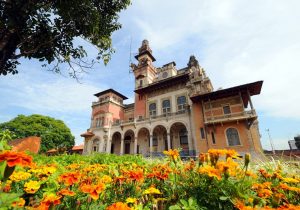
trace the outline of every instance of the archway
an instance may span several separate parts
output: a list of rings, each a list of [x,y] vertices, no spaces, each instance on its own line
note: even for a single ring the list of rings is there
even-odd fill
[[[112,136],[112,140],[110,153],[113,154],[120,154],[121,144],[121,133],[119,132],[115,132]]]
[[[167,140],[167,130],[164,126],[160,125],[157,125],[153,130],[152,136],[153,144],[152,152],[155,154],[156,153],[162,153],[163,151],[168,149]],[[150,144],[149,145],[150,147]]]
[[[170,129],[171,146],[171,148],[181,148],[182,152],[181,153],[186,156],[189,155],[189,149],[190,151],[189,145],[188,132],[186,127],[183,123],[179,122],[173,123]]]
[[[134,132],[131,130],[127,130],[124,135],[124,154],[129,154],[133,153],[134,149],[133,150],[134,144],[133,145],[134,140]]]
[[[92,142],[92,152],[99,152],[100,140],[97,138],[95,138]]]

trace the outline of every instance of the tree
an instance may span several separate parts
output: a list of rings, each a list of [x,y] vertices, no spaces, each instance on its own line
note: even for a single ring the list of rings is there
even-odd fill
[[[16,138],[24,138],[30,136],[37,136],[41,137],[41,145],[40,152],[45,152],[53,148],[64,147],[69,148],[74,146],[74,137],[71,133],[70,129],[65,125],[63,121],[59,120],[46,116],[34,114],[34,115],[27,116],[23,115],[19,115],[15,118],[10,121],[0,124],[0,130],[6,130],[6,129],[10,131],[14,134]]]
[[[300,149],[300,135],[299,135],[295,137],[294,136],[295,143],[297,148]]]
[[[17,66],[19,64],[18,60],[23,57],[28,59],[35,58],[42,62],[44,67],[48,66],[50,70],[61,73],[60,65],[66,64],[70,76],[77,78],[77,74],[92,66],[96,60],[86,60],[87,54],[83,46],[74,46],[74,39],[80,37],[86,40],[95,46],[98,50],[97,60],[103,60],[106,65],[113,51],[111,40],[112,32],[117,30],[122,26],[118,22],[118,12],[124,9],[130,4],[130,0],[74,0],[70,1],[54,0],[0,0],[0,75],[14,74],[18,73]]]

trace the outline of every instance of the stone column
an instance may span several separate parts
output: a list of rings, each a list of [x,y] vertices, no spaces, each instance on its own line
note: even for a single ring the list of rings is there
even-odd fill
[[[111,150],[111,146],[112,140],[111,139],[107,139],[107,142],[106,153],[110,154]]]
[[[136,135],[134,138],[134,154],[137,154],[137,142],[138,138]]]
[[[191,140],[192,137],[190,132],[188,132],[188,142],[189,154],[190,156],[194,154],[192,154],[192,148],[193,150],[192,145],[192,140],[191,142],[192,138]]]
[[[120,154],[121,155],[125,154],[124,153],[124,140],[122,136],[121,141]]]
[[[102,139],[100,140],[98,141],[100,141],[98,147],[98,152],[103,152],[104,141],[106,140]]]
[[[153,147],[153,135],[150,135],[150,151],[149,149],[150,153],[150,157],[152,157]]]
[[[169,151],[171,148],[171,144],[170,133],[167,133],[167,147]]]

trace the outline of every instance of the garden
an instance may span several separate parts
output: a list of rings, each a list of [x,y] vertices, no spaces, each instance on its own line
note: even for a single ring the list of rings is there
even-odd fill
[[[175,149],[164,152],[165,159],[147,159],[137,155],[129,155],[119,156],[107,154],[95,154],[87,156],[73,155],[62,155],[50,157],[42,155],[32,155],[13,151],[2,141],[0,146],[0,209],[81,209],[130,210],[191,209],[189,210],[220,209],[300,209],[300,190],[299,163],[293,163],[274,161],[252,161],[249,153],[242,157],[233,150],[220,150],[210,149],[207,154],[202,154],[195,160],[182,161],[179,155],[179,151]]]

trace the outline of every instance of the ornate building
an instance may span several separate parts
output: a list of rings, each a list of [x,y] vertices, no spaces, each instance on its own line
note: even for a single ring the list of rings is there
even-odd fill
[[[191,56],[186,67],[178,70],[174,61],[157,68],[152,64],[155,60],[148,42],[144,40],[136,58],[139,63],[131,65],[135,78],[135,102],[131,104],[123,104],[127,97],[112,89],[105,90],[94,95],[99,99],[92,103],[91,127],[81,135],[84,139],[84,154],[89,154],[93,152],[102,152],[118,154],[142,154],[146,156],[159,155],[165,150],[172,148],[181,148],[181,155],[192,156],[212,148],[220,148],[235,149],[241,153],[248,152],[254,153],[262,151],[258,126],[257,116],[250,97],[261,93],[262,81],[242,85],[226,89],[214,91],[211,81],[194,56]]]

